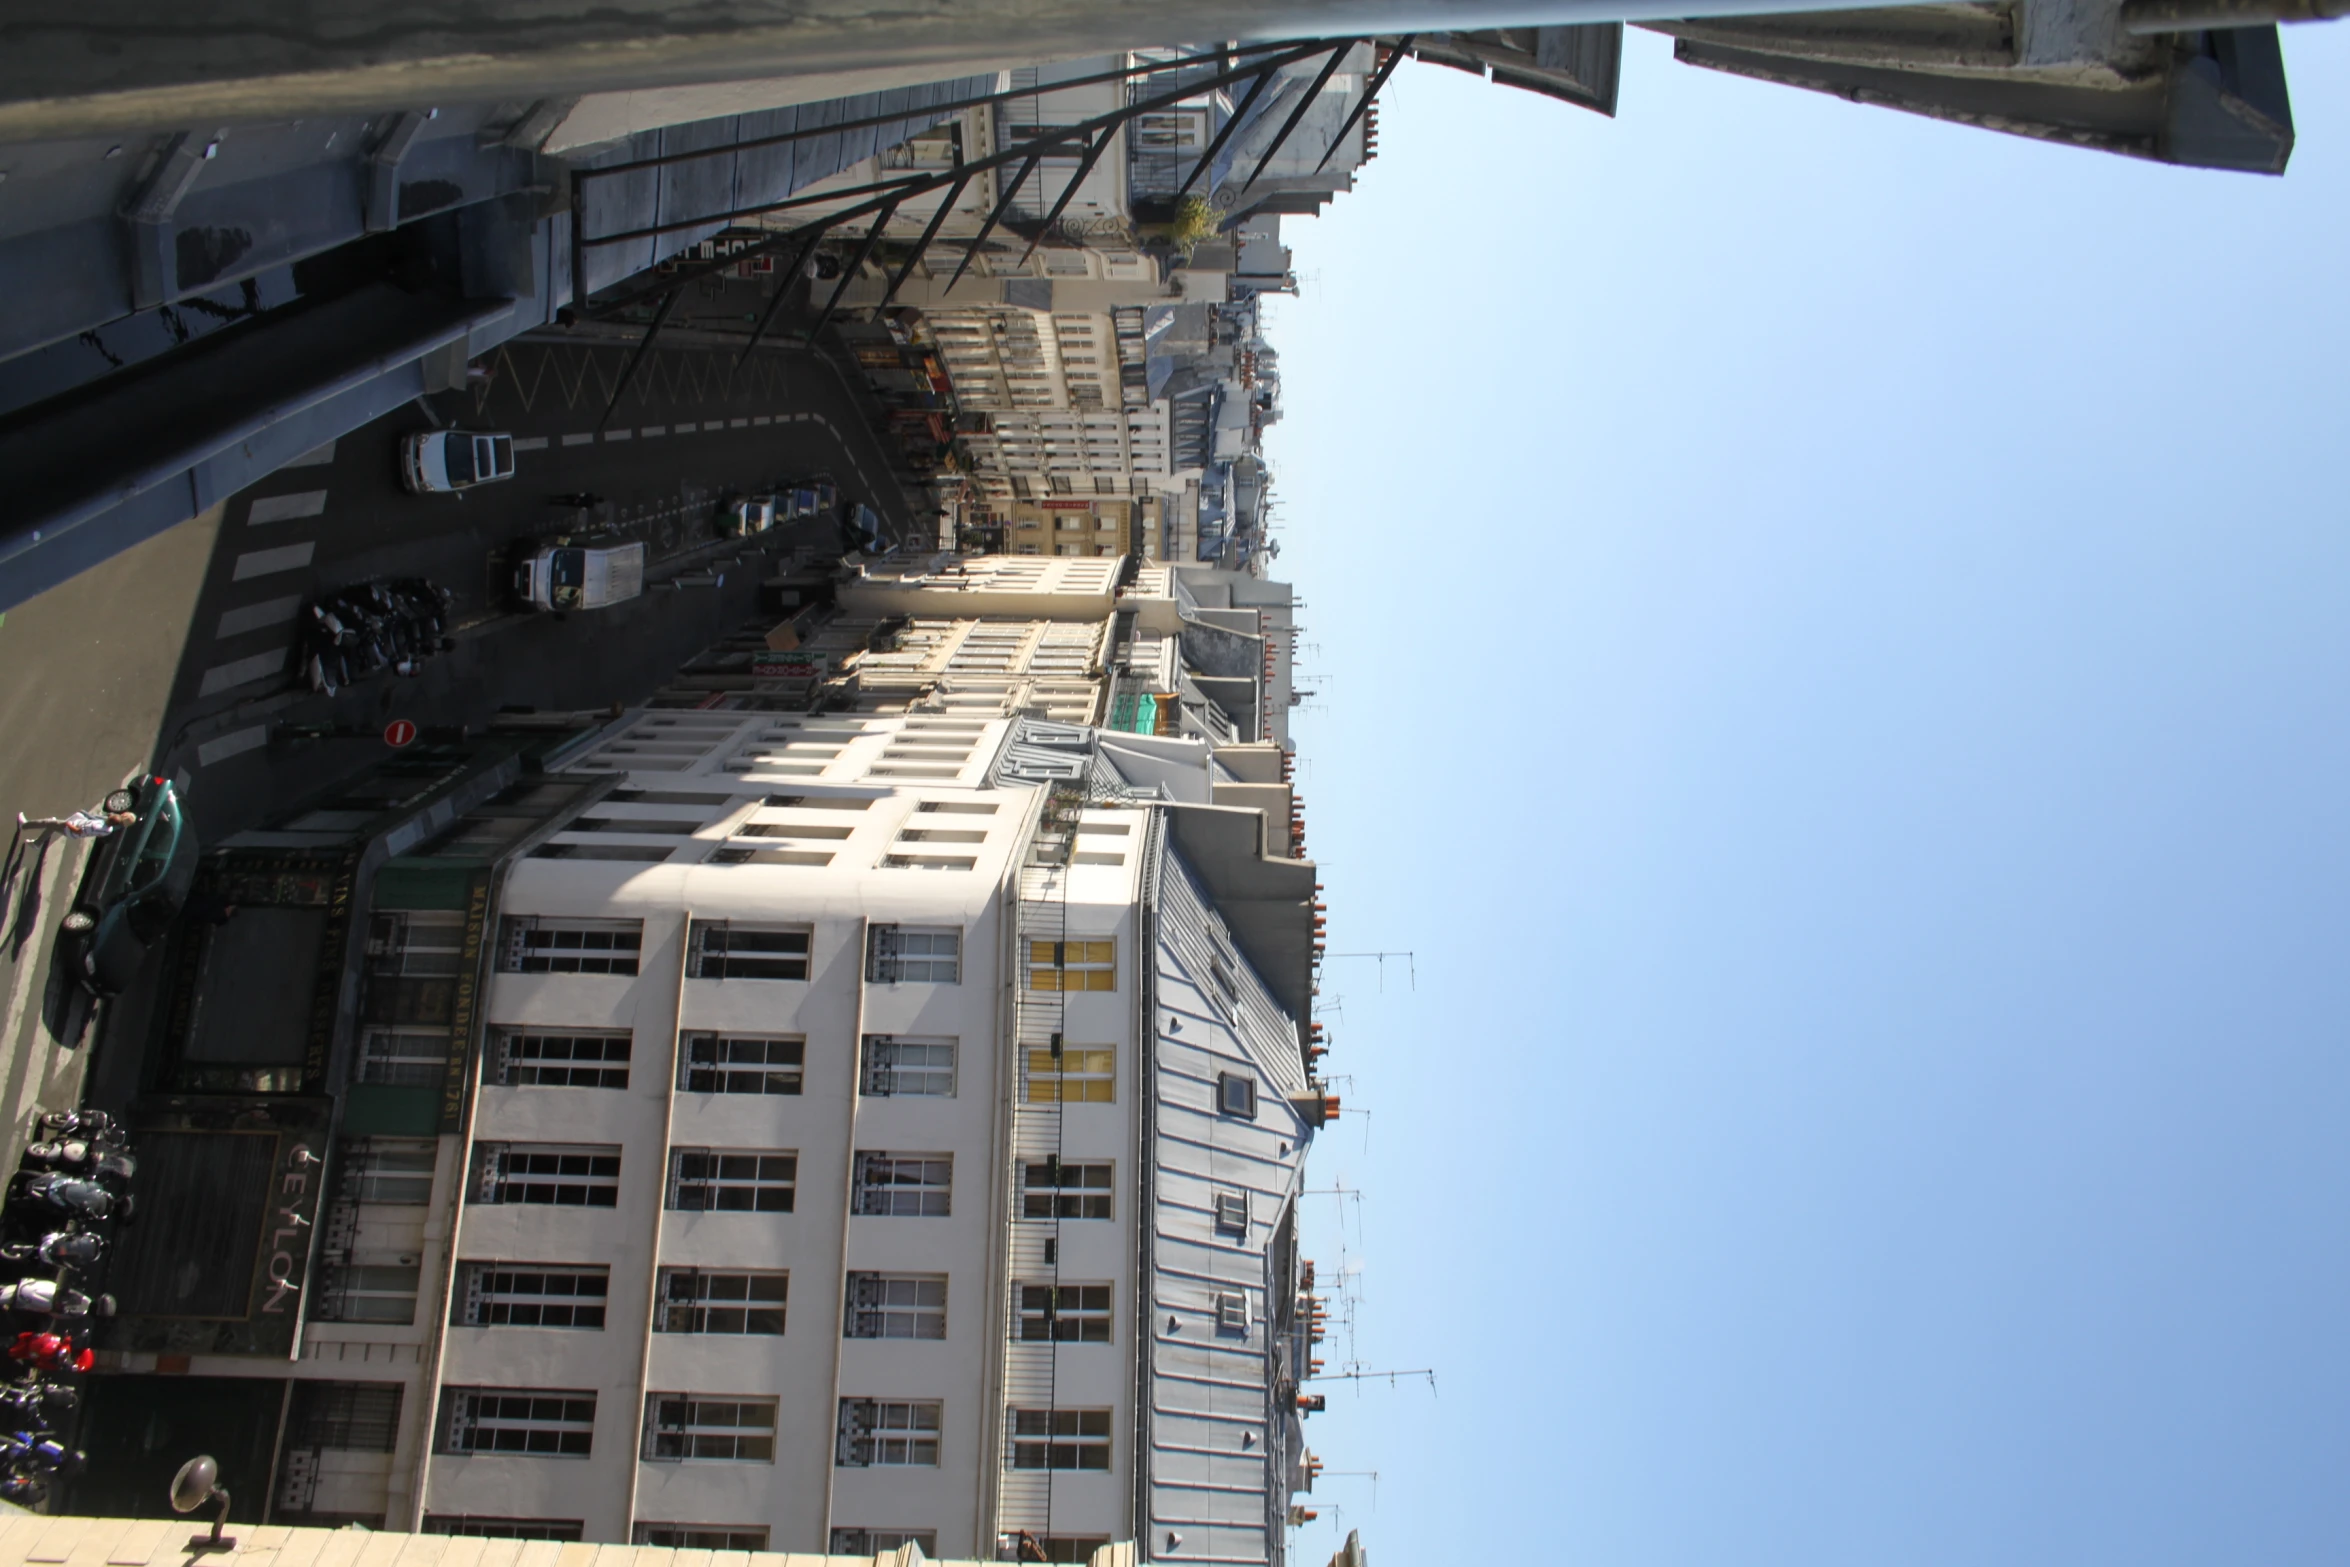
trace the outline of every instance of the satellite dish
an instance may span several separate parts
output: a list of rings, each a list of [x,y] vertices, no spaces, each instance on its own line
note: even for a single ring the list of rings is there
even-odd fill
[[[216,1487],[218,1469],[216,1461],[208,1455],[199,1455],[181,1466],[171,1483],[170,1502],[175,1511],[183,1514],[193,1512],[211,1500]]]

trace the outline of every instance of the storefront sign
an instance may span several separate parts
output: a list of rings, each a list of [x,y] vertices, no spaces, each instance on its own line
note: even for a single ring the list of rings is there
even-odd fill
[[[265,1317],[298,1317],[302,1288],[306,1280],[324,1161],[307,1139],[297,1137],[282,1140],[262,1250],[259,1314]]]

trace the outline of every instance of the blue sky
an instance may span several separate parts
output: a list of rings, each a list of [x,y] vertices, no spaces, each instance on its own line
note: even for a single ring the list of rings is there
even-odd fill
[[[1334,950],[1411,949],[1418,973],[1335,962],[1324,987],[1351,1111],[1319,1146],[1312,1183],[1365,1194],[1309,1199],[1324,1278],[1355,1258],[1359,1304],[1326,1358],[1437,1371],[1437,1384],[1346,1390],[1307,1429],[1334,1477],[1299,1557],[1316,1564],[1351,1524],[1386,1567],[1538,1545],[1544,1561],[1647,1567],[2350,1562],[2350,1271],[2346,1243],[2350,868],[2350,539],[2341,454],[2350,441],[2350,25],[2288,31],[2300,149],[2283,180],[2167,168],[1967,130],[1672,65],[1665,41],[1634,32],[1616,121],[1428,67],[1399,72],[1358,191],[1290,230],[1306,288],[1275,312],[1288,415],[1270,440],[1317,703],[1299,717],[1311,850],[1327,867]]]

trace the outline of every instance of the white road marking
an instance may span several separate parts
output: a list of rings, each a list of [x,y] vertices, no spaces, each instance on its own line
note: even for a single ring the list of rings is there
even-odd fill
[[[748,418],[734,418],[727,422],[734,428],[746,428],[749,424]]]
[[[303,600],[297,595],[273,599],[230,610],[222,615],[217,636],[223,639],[295,619]]]
[[[668,432],[666,426],[647,426],[641,428],[640,433],[643,437],[650,438],[663,436]]]
[[[694,433],[698,427],[692,422],[678,422],[673,427],[677,433]]]
[[[208,766],[265,745],[268,738],[268,725],[263,724],[231,732],[198,745],[197,758],[199,766]]]
[[[568,433],[560,436],[561,444],[566,447],[590,444],[594,438],[593,433]]]
[[[605,431],[604,438],[607,442],[625,441],[633,438],[633,429],[623,429]]]
[[[232,574],[232,580],[242,581],[306,566],[311,562],[315,549],[314,541],[271,549],[249,552],[239,556]]]
[[[770,416],[760,415],[752,418],[752,424],[756,426],[765,426],[770,424],[771,420]]]
[[[287,658],[287,649],[281,648],[207,669],[200,684],[199,696],[211,697],[233,688],[273,677],[283,672]]]
[[[548,439],[544,437],[521,437],[514,440],[514,448],[516,452],[543,450],[549,445]]]
[[[328,494],[324,489],[260,497],[251,502],[247,520],[251,526],[318,515],[323,512]]]
[[[283,467],[292,468],[326,465],[333,461],[337,444],[336,440],[329,440],[325,444],[287,462]]]

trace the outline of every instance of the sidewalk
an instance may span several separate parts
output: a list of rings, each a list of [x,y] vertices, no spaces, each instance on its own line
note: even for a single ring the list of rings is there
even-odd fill
[[[145,767],[157,740],[220,523],[218,506],[9,611],[0,623],[0,735],[0,812],[12,828],[15,813],[57,815],[92,804]],[[90,845],[60,837],[36,867],[36,850],[28,845],[25,876],[8,892],[7,913],[12,923],[29,891],[35,898],[21,942],[0,942],[0,1129],[9,1141],[0,1153],[11,1169],[37,1111],[78,1101],[90,1041],[61,1045],[45,1017],[56,918],[77,887]]]

